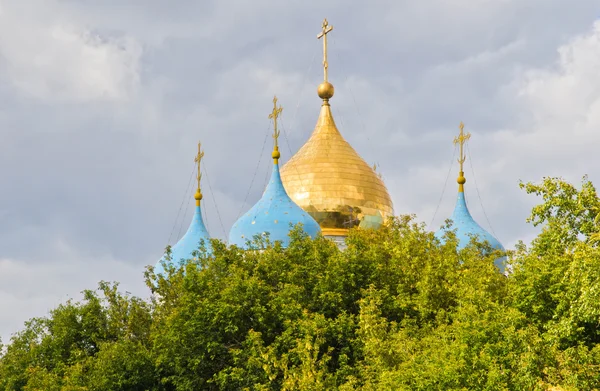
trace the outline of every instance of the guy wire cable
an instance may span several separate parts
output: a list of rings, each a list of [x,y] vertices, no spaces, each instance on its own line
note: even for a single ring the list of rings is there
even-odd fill
[[[492,232],[493,236],[497,238],[497,236],[491,224],[484,207],[483,204],[477,184],[476,178],[472,163],[472,159],[469,147],[467,142],[466,146],[467,148],[467,152],[469,156],[469,161],[471,169],[473,174],[474,182],[475,186],[482,210],[483,212],[489,227]]]

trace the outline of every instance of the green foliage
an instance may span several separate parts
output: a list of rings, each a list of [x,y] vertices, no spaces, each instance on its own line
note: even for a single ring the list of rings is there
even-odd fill
[[[528,183],[519,185],[528,193],[541,196],[544,202],[534,207],[528,221],[537,226],[544,224],[541,234],[533,241],[538,253],[552,251],[564,251],[580,241],[586,241],[598,233],[597,221],[600,214],[600,200],[592,183],[584,176],[581,190],[559,178],[544,178],[541,184]]]
[[[99,287],[102,297],[95,292],[85,290],[82,302],[76,303],[69,301],[53,310],[48,318],[36,318],[26,323],[25,329],[13,336],[0,362],[0,390],[99,390],[148,390],[156,380],[152,368],[149,340],[152,317],[149,305],[142,300],[121,295],[117,290],[117,286],[102,282]]]
[[[118,293],[117,285],[101,283],[97,292],[85,291],[82,301],[61,304],[46,317],[33,319],[9,341],[0,359],[0,390],[343,390],[589,390],[600,389],[600,250],[597,246],[599,202],[594,186],[585,178],[581,190],[559,179],[546,179],[540,184],[522,184],[527,192],[541,196],[543,203],[535,207],[529,220],[543,229],[529,248],[521,243],[509,256],[507,276],[500,274],[492,263],[498,254],[490,254],[477,242],[458,252],[452,232],[443,246],[410,216],[395,218],[378,230],[352,229],[344,252],[324,238],[310,239],[299,229],[293,230],[291,244],[285,249],[262,238],[255,240],[254,250],[246,251],[212,240],[212,256],[200,250],[196,258],[176,267],[166,267],[166,276],[155,276],[151,267],[145,275],[153,296],[146,301]]]

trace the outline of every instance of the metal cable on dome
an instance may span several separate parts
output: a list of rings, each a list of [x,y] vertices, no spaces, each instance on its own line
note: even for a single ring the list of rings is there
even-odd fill
[[[345,80],[345,84],[349,91],[353,99],[354,104],[357,112],[358,117],[363,129],[364,134],[366,134],[369,141],[370,141],[370,137],[368,136],[368,132],[366,132],[366,125],[364,121],[360,112],[360,109],[357,103],[356,99],[349,82],[347,81],[349,80],[348,73],[346,73],[339,52],[335,52],[337,57],[340,65],[340,70]],[[332,42],[335,46],[335,38],[332,37]],[[342,125],[343,127],[343,122]]]
[[[470,149],[467,143],[467,152],[469,156],[469,161],[471,169],[472,170],[474,183],[481,207],[489,227],[492,232],[493,236],[497,238],[497,236],[491,224],[484,207],[477,184],[475,174],[472,163],[472,158],[470,153]]]
[[[191,185],[194,172],[196,168],[196,164],[194,163],[192,171],[190,175],[190,177],[188,185],[181,204],[180,205],[177,215],[168,240],[166,243],[170,245],[173,233],[180,215],[184,203],[188,196],[189,189]]]
[[[367,134],[367,138],[370,142],[370,139],[366,130],[366,126],[363,120],[361,115],[355,98],[351,88],[348,82],[348,73],[345,72],[341,58],[338,51],[336,55],[338,59],[340,70],[340,72],[343,76],[345,80],[345,85],[349,90],[355,104],[355,108],[356,108],[359,119],[363,128],[363,134]],[[345,127],[342,111],[337,105],[334,110],[336,111],[336,115],[340,120],[341,126],[343,130]],[[335,40],[332,36],[332,42],[335,46]]]
[[[265,170],[266,173],[263,185],[263,188],[266,189],[267,184],[268,186],[269,177],[270,179],[271,170]]]
[[[267,129],[258,162],[255,170],[249,187],[243,202],[242,201],[241,207],[235,219],[235,221],[237,221],[242,213],[245,205],[250,193],[255,179],[258,171],[259,170],[261,161],[264,154],[265,146],[269,135],[270,123],[272,121],[269,121],[269,125]]]
[[[349,82],[349,77],[347,72],[346,72],[339,52],[335,52],[337,57],[340,65],[340,72],[343,76],[345,80],[345,85],[348,89],[352,98],[357,114],[359,120],[362,127],[362,134],[366,135],[367,141],[370,143],[369,133],[366,128],[366,124],[362,115],[354,93]],[[341,112],[338,108],[338,111],[342,127],[344,127],[343,118]],[[383,182],[383,172],[377,172]],[[332,40],[335,45],[335,38],[331,37]],[[383,107],[380,104],[379,107]]]
[[[202,220],[205,224],[207,229],[209,232],[210,234],[210,230],[208,230],[208,229],[210,226],[210,224],[208,219],[208,215],[207,211],[203,208],[201,207],[200,211]],[[217,208],[217,206],[215,203],[214,207]],[[205,203],[206,205],[206,202]]]
[[[208,172],[205,165],[202,166],[209,188],[209,191],[211,195],[220,224],[220,225],[225,236],[224,236],[226,239],[227,235],[221,217],[212,188],[209,177],[208,176]]]
[[[181,238],[181,233],[185,220],[185,216],[187,215],[187,211],[189,207],[190,202],[187,202],[186,205],[184,213],[182,217],[182,219],[180,223],[180,229],[179,227],[178,237]],[[186,197],[188,196],[186,193]]]
[[[333,109],[336,113],[336,118],[337,116],[340,120],[341,126],[343,128],[345,128],[345,124],[344,123],[342,110],[338,107],[337,106]]]
[[[342,130],[343,129],[345,129],[344,118],[343,119],[342,109],[341,111],[337,105],[336,107],[331,109],[331,110],[336,112],[336,117],[338,117],[341,125]],[[328,158],[329,156],[329,150],[328,148],[327,152]]]
[[[447,183],[451,173],[453,167],[457,146],[456,148],[456,144],[453,150],[453,154],[450,163],[449,168],[444,184],[441,195],[436,208],[433,216],[429,225],[429,227],[432,227],[434,221],[444,196],[445,190],[447,186]]]
[[[336,52],[337,57],[340,64],[340,71],[342,75],[346,75],[344,77],[345,84],[349,91],[355,108],[358,115],[358,119],[362,127],[363,134],[367,136],[367,141],[371,142],[371,137],[369,137],[369,133],[363,117],[360,111],[360,108],[350,85],[349,80],[348,73],[346,73],[344,68],[342,59],[339,53],[340,52]],[[383,173],[381,172],[377,173],[381,178],[383,182]],[[340,121],[342,121],[342,126],[344,126],[343,119],[340,113]],[[379,95],[375,93],[375,99],[379,99]],[[331,39],[335,45],[335,38],[331,37]],[[377,106],[382,107],[382,105],[380,104]],[[378,164],[379,168],[381,166]]]
[[[294,113],[292,118],[290,132],[292,132],[294,126],[304,90],[304,86],[307,82],[309,72],[312,68],[314,61],[316,57],[317,49],[315,49],[313,55],[312,59],[305,73],[301,84],[299,97],[298,98],[297,104],[295,108]],[[285,140],[286,140],[286,144],[290,153],[290,156],[294,156],[293,155],[285,127],[284,128],[282,122],[282,127]]]
[[[314,61],[316,57],[317,50],[315,49],[310,63],[305,73],[300,89],[300,91],[296,107],[295,108],[291,124],[290,132],[292,132],[296,119],[300,104],[304,89],[304,85],[308,79],[308,75],[312,68]],[[284,126],[283,119],[280,119],[281,128],[283,131],[285,141],[287,146],[290,153],[290,158],[294,155],[291,149],[289,138],[287,135],[286,127]],[[304,186],[303,182],[303,178],[300,174],[297,167],[294,166],[296,173],[300,182],[301,186]]]

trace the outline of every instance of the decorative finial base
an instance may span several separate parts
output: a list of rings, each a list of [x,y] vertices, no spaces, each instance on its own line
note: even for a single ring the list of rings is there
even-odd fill
[[[195,193],[194,197],[196,201],[196,205],[199,206],[200,204],[201,199],[202,201],[203,196],[200,190],[201,189],[197,189],[196,193]]]
[[[278,147],[279,146],[275,146],[273,151],[272,153],[272,157],[274,160],[274,164],[278,164],[278,160],[280,157],[280,153]]]
[[[457,180],[458,185],[459,183],[459,192],[464,192],[464,184],[466,183],[466,179],[464,176],[464,172],[462,171],[460,171]]]
[[[321,99],[326,100],[328,100],[333,97],[334,93],[334,86],[330,83],[326,81],[325,81],[319,85],[317,89],[318,95]]]

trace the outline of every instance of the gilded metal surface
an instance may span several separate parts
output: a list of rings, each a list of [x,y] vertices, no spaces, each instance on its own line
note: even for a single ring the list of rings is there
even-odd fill
[[[336,126],[328,102],[324,101],[315,129],[307,142],[282,168],[281,175],[284,186],[292,200],[313,216],[321,226],[324,236],[332,229],[331,233],[337,235],[345,235],[345,230],[360,224],[368,216],[370,221],[383,221],[393,213],[392,201],[382,180],[372,168],[358,154],[342,136]]]
[[[280,153],[278,147],[278,138],[280,134],[278,127],[277,120],[283,109],[282,109],[281,105],[278,109],[277,105],[277,98],[278,97],[274,96],[273,101],[274,108],[268,118],[273,120],[274,124],[274,132],[273,136],[274,142],[274,149],[272,155],[275,164],[277,164],[280,157]]]
[[[198,152],[194,160],[197,164],[197,190],[194,197],[196,201],[196,206],[199,206],[202,198],[202,195],[200,187],[201,177],[201,161],[204,155],[204,153],[201,149],[201,144],[202,143],[198,142]]]
[[[333,85],[328,82],[327,35],[333,28],[325,19],[322,25],[322,30],[317,39],[323,38],[323,53],[324,81],[319,86],[317,91],[323,102],[316,126],[311,136],[304,146],[285,164],[281,171],[282,182],[292,200],[313,217],[319,224],[324,236],[339,237],[347,236],[347,229],[357,226],[372,228],[382,225],[386,218],[394,213],[391,199],[381,178],[358,154],[342,136],[336,126],[332,116],[329,101],[335,91]]]
[[[342,228],[322,228],[322,232],[323,236],[330,237],[343,237],[347,236],[348,232],[348,229]]]
[[[328,72],[327,49],[327,34],[333,30],[333,26],[329,26],[327,19],[324,19],[322,26],[322,31],[317,35],[317,39],[323,38],[323,51],[324,55],[323,59],[324,75],[324,82],[328,82]]]
[[[464,153],[464,144],[469,140],[471,135],[470,133],[464,134],[464,123],[461,122],[459,126],[460,131],[459,136],[455,137],[453,141],[454,145],[459,144],[460,148],[459,156],[458,160],[460,167],[459,176],[457,179],[459,186],[459,192],[464,192],[464,184],[466,183],[466,179],[464,175],[463,165],[466,160]]]

